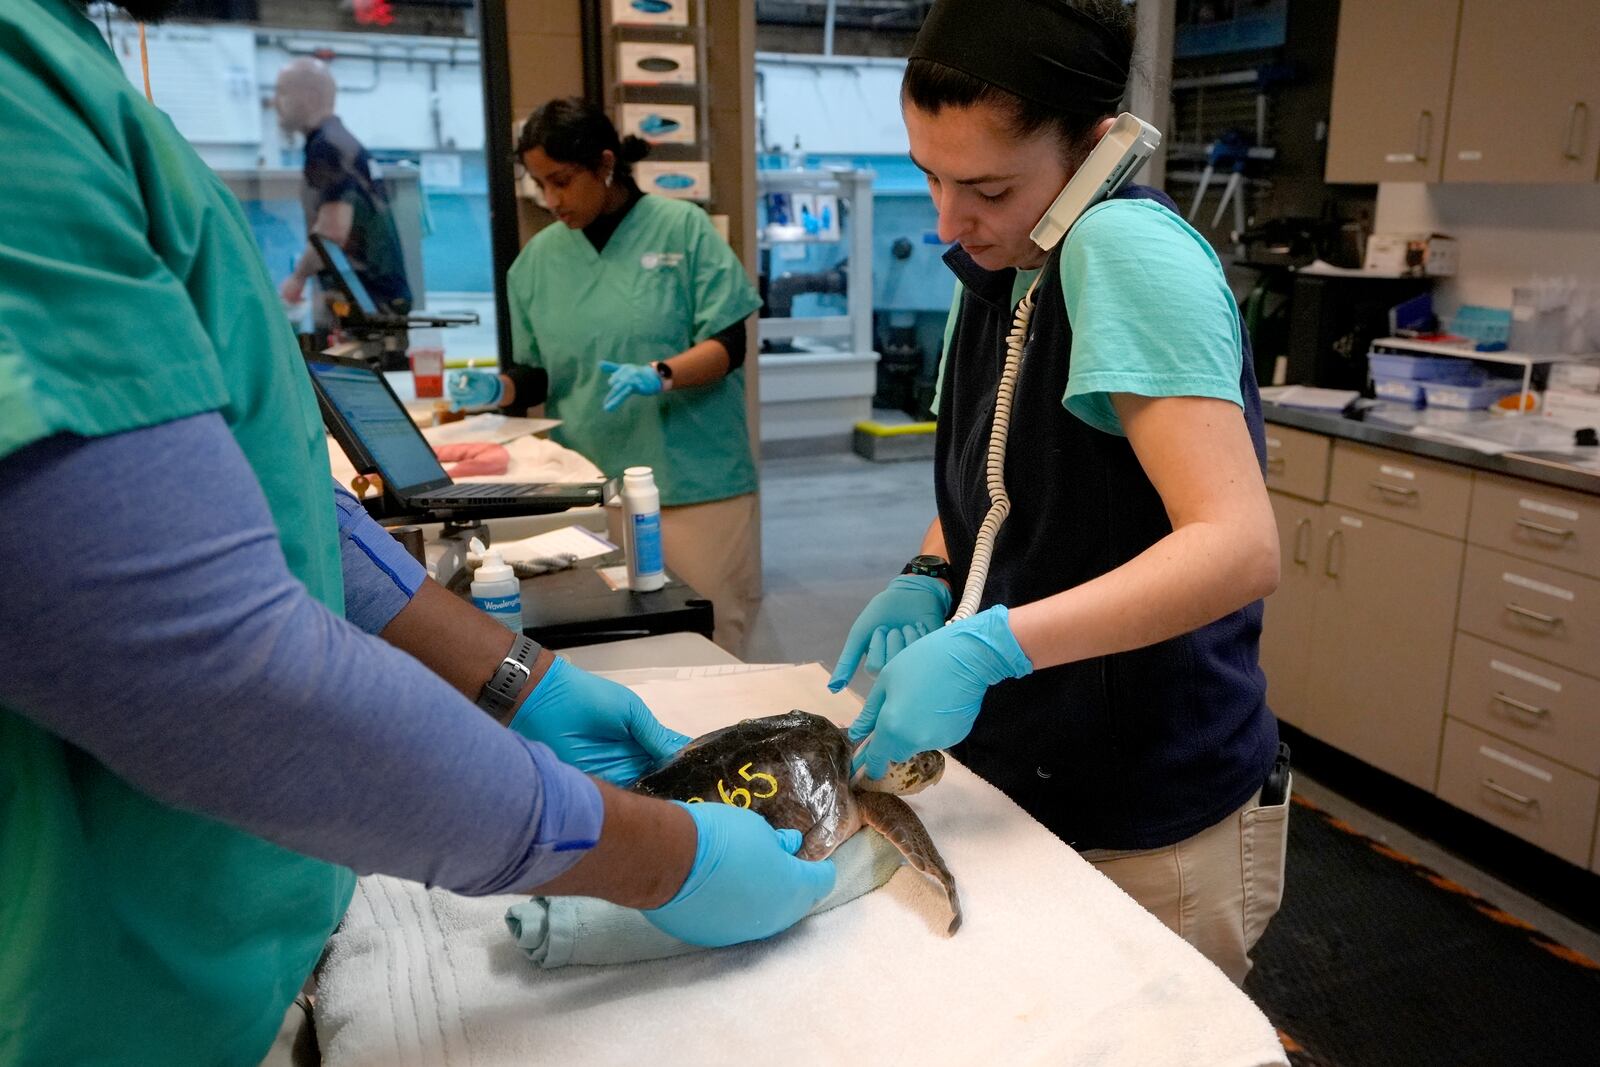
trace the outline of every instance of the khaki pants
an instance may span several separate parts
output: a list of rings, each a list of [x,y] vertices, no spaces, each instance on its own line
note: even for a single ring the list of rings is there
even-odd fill
[[[661,532],[665,567],[712,602],[715,619],[714,642],[735,656],[741,657],[760,587],[760,566],[758,556],[759,511],[757,494],[753,493],[696,505],[661,508]],[[621,509],[611,508],[607,513],[613,541],[621,545]]]
[[[1289,801],[1267,807],[1259,806],[1259,792],[1249,803],[1220,822],[1179,843],[1156,849],[1131,851],[1091,850],[1082,854],[1116,884],[1219,967],[1235,984],[1242,984],[1252,965],[1248,954],[1281,904],[1284,881]]]
[[[280,1026],[280,1030],[271,1048],[259,1067],[317,1067],[321,1059],[312,1020],[312,999],[303,991],[290,1006]]]

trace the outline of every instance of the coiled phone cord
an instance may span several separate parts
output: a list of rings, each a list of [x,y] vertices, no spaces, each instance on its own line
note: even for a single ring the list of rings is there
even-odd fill
[[[1033,311],[1035,288],[1045,272],[1041,271],[1017,307],[1012,328],[1007,338],[1007,356],[997,391],[986,465],[986,482],[991,504],[976,536],[971,563],[961,599],[950,621],[967,618],[976,613],[986,584],[998,533],[1010,512],[1011,502],[1003,479],[1013,400]]]

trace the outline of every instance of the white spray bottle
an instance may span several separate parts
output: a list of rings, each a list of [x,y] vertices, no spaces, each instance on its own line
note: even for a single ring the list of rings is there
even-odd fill
[[[487,549],[481,541],[475,538],[471,542],[471,549],[482,558],[471,585],[470,593],[473,604],[516,634],[523,630],[520,584],[511,566],[505,563],[501,552]]]

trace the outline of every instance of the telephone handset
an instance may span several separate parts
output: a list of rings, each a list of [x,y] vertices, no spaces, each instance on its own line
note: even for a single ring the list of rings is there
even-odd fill
[[[1117,117],[1111,128],[1091,152],[1029,235],[1043,251],[1053,250],[1088,209],[1116,192],[1134,176],[1161,143],[1162,135],[1154,127],[1126,111]]]

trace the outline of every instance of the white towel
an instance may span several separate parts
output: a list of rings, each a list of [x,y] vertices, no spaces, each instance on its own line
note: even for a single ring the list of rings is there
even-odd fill
[[[666,958],[706,950],[679,940],[653,926],[641,912],[592,898],[564,897],[522,899],[508,908],[504,918],[513,940],[533,964],[548,969],[577,965],[610,965]],[[875,830],[865,828],[839,846],[831,856],[836,872],[835,888],[812,909],[811,915],[842,906],[887,883],[904,861],[895,846]]]
[[[1254,1067],[1287,1062],[1266,1018],[1225,976],[999,792],[953,761],[940,785],[911,798],[958,881],[966,921],[955,937],[940,936],[947,914],[941,892],[919,873],[904,867],[880,891],[805,921],[770,941],[637,964],[541,970],[529,963],[506,932],[502,915],[518,898],[468,899],[387,878],[365,877],[322,967],[315,1019],[327,1067],[454,1064],[778,1065],[887,1064],[1093,1064],[1102,1067]],[[695,680],[674,700],[666,683],[648,683],[652,707],[673,727],[702,733],[708,724],[804,706],[843,720],[826,696],[801,702],[795,696],[820,689],[827,673],[813,668]]]

